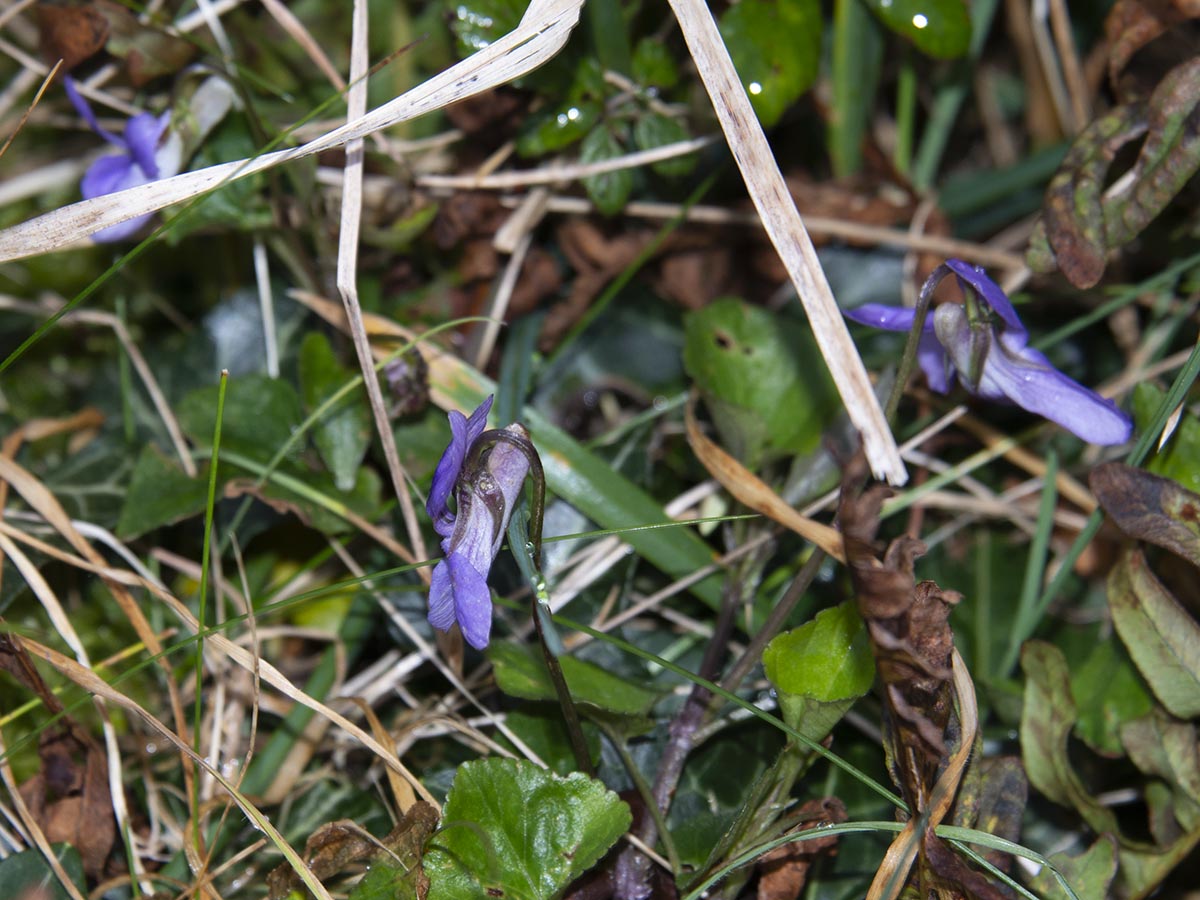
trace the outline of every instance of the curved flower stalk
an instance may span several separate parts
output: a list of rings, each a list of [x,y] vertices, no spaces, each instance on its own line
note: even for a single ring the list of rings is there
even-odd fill
[[[140,113],[127,120],[122,136],[116,135],[101,126],[95,114],[71,77],[65,77],[64,84],[68,97],[78,113],[101,138],[118,148],[119,152],[98,158],[88,169],[81,181],[81,193],[85,199],[114,193],[178,174],[196,144],[223,118],[233,102],[233,88],[222,78],[212,76],[201,83],[189,101],[188,115],[173,123],[170,110],[158,116],[146,112]],[[92,239],[98,242],[114,242],[134,236],[152,217],[152,213],[137,217],[94,233]]]
[[[986,399],[1010,402],[1055,422],[1082,439],[1095,444],[1110,445],[1125,443],[1132,434],[1132,420],[1113,403],[1056,370],[1045,355],[1028,345],[1028,333],[1007,296],[981,268],[953,258],[934,270],[921,291],[926,298],[943,278],[953,272],[963,294],[964,304],[942,303],[924,320],[917,348],[917,360],[933,391],[947,394],[956,376],[969,392]],[[843,313],[854,321],[893,331],[910,331],[915,323],[916,309],[875,304],[865,304]]]
[[[453,437],[437,466],[426,505],[446,556],[433,570],[430,587],[428,620],[436,628],[445,632],[457,621],[467,642],[479,650],[488,645],[492,618],[492,598],[486,579],[503,541],[508,522],[518,502],[535,455],[525,430],[519,423],[497,431],[486,431],[486,418],[494,399],[490,396],[467,418],[455,410],[448,413]],[[448,502],[453,493],[456,509],[451,513]]]

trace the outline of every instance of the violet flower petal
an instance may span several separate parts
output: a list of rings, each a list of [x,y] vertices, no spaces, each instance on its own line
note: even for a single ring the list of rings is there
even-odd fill
[[[1023,347],[1027,339],[1027,332],[1010,300],[999,286],[988,276],[983,268],[972,265],[958,259],[948,259],[945,264],[957,275],[962,290],[973,289],[997,314],[1005,325],[1005,332],[1015,337],[1020,336],[1019,346]]]
[[[1019,406],[1055,422],[1085,441],[1099,445],[1114,445],[1126,443],[1132,435],[1132,421],[1114,403],[1076,382],[1047,364],[1043,365],[1038,359],[1025,356],[1015,357],[1006,352],[1002,345],[994,344],[985,361],[981,381],[981,391],[997,390]],[[1046,357],[1033,351],[1042,361]]]
[[[78,113],[88,126],[106,141],[120,147],[125,148],[126,146],[124,141],[101,126],[89,104],[79,91],[73,78],[66,76],[63,81],[64,87],[70,101]]]
[[[486,427],[486,417],[493,403],[493,397],[489,396],[472,414],[469,420],[458,411],[451,411],[448,415],[453,438],[436,466],[430,492],[427,498],[426,508],[439,534],[446,536],[454,519],[447,511],[447,502],[453,490],[470,447]]]
[[[477,572],[468,562],[457,555],[452,555],[447,561],[454,587],[455,615],[466,640],[474,649],[483,650],[488,645],[492,620],[492,600],[485,576]]]
[[[125,142],[132,159],[145,174],[148,180],[156,180],[161,176],[155,157],[159,142],[169,122],[169,112],[159,116],[144,112],[129,118],[125,128]]]
[[[926,316],[917,350],[917,362],[925,375],[931,390],[943,394],[948,393],[952,381],[947,371],[947,357],[934,332],[933,311],[929,310]],[[848,310],[843,310],[843,314],[851,320],[885,330],[904,332],[911,331],[915,317],[915,309],[904,307],[895,307],[869,302]]]
[[[906,332],[911,330],[915,317],[915,310],[907,307],[896,307],[873,303],[866,303],[850,309],[842,310],[844,316],[856,322],[885,330]],[[922,331],[932,332],[932,324],[928,315]]]
[[[133,161],[127,154],[114,154],[99,158],[89,166],[81,182],[81,195],[87,199],[116,192],[132,185],[138,178]]]

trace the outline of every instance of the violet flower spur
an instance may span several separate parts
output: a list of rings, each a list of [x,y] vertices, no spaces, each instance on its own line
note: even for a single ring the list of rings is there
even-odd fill
[[[435,628],[445,632],[457,621],[467,642],[478,650],[488,645],[492,616],[492,600],[487,578],[530,469],[530,460],[519,444],[528,441],[526,430],[516,423],[499,432],[486,432],[486,418],[493,402],[490,396],[468,418],[456,411],[448,413],[453,437],[437,466],[426,505],[446,556],[435,568],[431,578],[428,619]],[[452,513],[447,504],[452,493],[457,506]],[[498,438],[488,449],[488,434]]]
[[[1087,442],[1104,445],[1122,444],[1130,439],[1133,421],[1113,403],[1056,370],[1044,354],[1028,345],[1028,333],[1007,296],[980,268],[953,258],[934,270],[921,292],[927,296],[950,272],[954,274],[964,297],[964,304],[942,303],[925,318],[917,349],[917,360],[933,391],[947,394],[956,375],[969,392],[989,400],[1008,401],[1055,422]],[[853,321],[892,331],[910,331],[914,325],[915,309],[866,304],[843,312]]]
[[[122,138],[102,127],[87,101],[79,92],[74,80],[68,77],[63,80],[66,92],[77,112],[100,137],[119,148],[121,152],[98,158],[88,169],[81,182],[81,194],[87,199],[124,190],[177,174],[182,166],[182,143],[177,135],[169,130],[170,112],[158,116],[144,112],[131,117],[126,124]],[[92,237],[96,242],[113,242],[131,237],[151,219],[153,214],[146,214],[96,232]]]

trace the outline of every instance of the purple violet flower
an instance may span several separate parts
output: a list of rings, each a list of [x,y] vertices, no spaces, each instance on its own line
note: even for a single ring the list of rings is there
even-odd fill
[[[956,375],[969,392],[989,400],[1008,401],[1053,421],[1087,442],[1104,445],[1122,444],[1131,438],[1132,420],[1113,403],[1056,370],[1045,355],[1028,345],[1028,333],[1007,296],[987,275],[983,269],[953,258],[933,272],[924,290],[930,290],[952,271],[964,296],[965,304],[946,303],[938,306],[925,318],[916,358],[933,391],[947,394]],[[915,309],[866,303],[843,313],[854,321],[893,331],[910,331],[914,323]],[[999,322],[992,323],[989,313],[994,313]]]
[[[178,174],[182,164],[182,147],[178,137],[168,131],[170,112],[157,116],[144,112],[129,118],[121,138],[102,127],[87,101],[80,93],[73,79],[66,77],[63,83],[70,100],[79,114],[98,135],[122,151],[98,159],[89,167],[81,182],[81,192],[85,200],[112,193]],[[147,214],[96,232],[92,237],[96,242],[113,242],[131,237],[149,221],[153,214]]]
[[[512,513],[516,506],[529,471],[529,461],[520,448],[506,441],[497,441],[483,458],[474,452],[474,445],[486,429],[486,418],[494,400],[490,396],[467,418],[455,410],[448,413],[453,438],[437,465],[426,506],[446,556],[433,570],[430,587],[428,620],[437,630],[446,631],[457,621],[469,645],[482,650],[488,645],[492,616],[492,598],[487,583],[488,572],[500,548]],[[527,440],[527,431],[517,423],[504,430]],[[457,506],[452,513],[447,506],[452,493]]]

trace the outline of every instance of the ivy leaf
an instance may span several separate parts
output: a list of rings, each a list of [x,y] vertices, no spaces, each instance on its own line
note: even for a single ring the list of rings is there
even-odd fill
[[[851,601],[822,611],[812,621],[774,638],[764,651],[763,662],[767,677],[776,688],[785,722],[814,741],[822,741],[857,699],[869,691],[874,679],[875,665],[865,627]]]
[[[344,492],[354,489],[357,470],[366,454],[371,438],[371,417],[361,388],[342,399],[316,423],[313,433],[314,442],[338,489]],[[327,338],[321,332],[313,331],[306,336],[300,348],[299,361],[299,381],[306,410],[310,414],[354,376],[353,372],[339,363]]]
[[[494,758],[464,763],[458,769],[443,810],[443,825],[426,849],[423,866],[430,879],[429,900],[478,900],[483,897],[502,897],[508,900],[556,900],[573,880],[593,866],[627,829],[632,820],[629,807],[601,783],[577,772],[563,779],[525,761]]]
[[[941,59],[952,59],[964,55],[970,46],[971,24],[964,0],[863,0],[868,7],[888,29],[910,41],[919,50],[929,56]]]
[[[633,188],[633,173],[628,168],[583,178],[583,183],[590,198],[600,212],[605,215],[614,215],[622,210]],[[584,164],[602,162],[622,156],[625,152],[620,142],[607,125],[596,126],[584,139],[580,151],[580,163]]]
[[[816,80],[820,56],[822,18],[818,0],[742,0],[727,9],[720,19],[719,28],[734,64],[761,123],[767,127],[776,123],[782,115]]]

